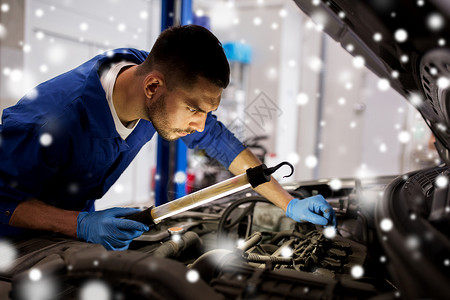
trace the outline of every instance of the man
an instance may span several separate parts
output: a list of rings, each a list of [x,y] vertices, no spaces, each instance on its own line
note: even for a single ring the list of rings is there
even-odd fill
[[[2,236],[14,236],[27,229],[56,232],[88,242],[103,244],[108,249],[120,250],[127,249],[130,242],[149,229],[145,224],[121,218],[139,211],[131,208],[116,208],[94,212],[94,201],[102,197],[133,159],[141,148],[156,132],[167,140],[181,139],[190,147],[200,147],[235,174],[243,173],[246,169],[260,164],[257,158],[238,141],[211,113],[218,108],[222,91],[229,83],[229,66],[220,43],[212,33],[200,26],[171,27],[160,35],[150,53],[133,49],[118,49],[96,57],[76,68],[39,85],[31,96],[25,96],[14,106],[4,110],[0,130],[0,232]],[[335,224],[334,212],[322,196],[318,196],[302,200],[294,199],[274,179],[255,190],[286,211],[288,216],[297,221],[308,221],[322,225]]]

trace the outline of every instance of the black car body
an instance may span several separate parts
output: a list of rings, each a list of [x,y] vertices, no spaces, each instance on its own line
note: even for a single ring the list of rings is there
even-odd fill
[[[406,299],[421,298],[446,298],[450,293],[449,285],[450,227],[450,199],[447,185],[439,186],[436,179],[445,180],[448,176],[450,137],[450,96],[447,82],[450,77],[450,2],[443,0],[415,1],[409,0],[378,0],[356,1],[343,0],[315,1],[295,0],[296,4],[308,15],[313,16],[318,13],[325,14],[327,21],[324,25],[324,31],[345,48],[349,44],[355,46],[352,55],[363,57],[367,67],[380,77],[389,79],[391,86],[415,106],[422,116],[436,138],[436,146],[442,162],[442,166],[399,176],[387,186],[382,199],[376,209],[376,227],[381,246],[389,258],[388,269]],[[383,220],[393,220],[392,230],[384,230],[380,224]],[[399,32],[407,35],[399,38]],[[391,76],[395,70],[397,76]],[[377,33],[379,38],[374,38]]]

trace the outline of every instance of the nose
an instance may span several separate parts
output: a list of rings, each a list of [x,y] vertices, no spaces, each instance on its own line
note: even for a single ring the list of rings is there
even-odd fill
[[[191,121],[190,120],[189,127],[199,132],[202,132],[204,129],[207,116],[207,114],[205,113],[204,113],[196,115]]]

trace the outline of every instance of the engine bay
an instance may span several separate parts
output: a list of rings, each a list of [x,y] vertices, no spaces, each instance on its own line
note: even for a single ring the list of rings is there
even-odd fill
[[[437,230],[448,230],[444,223],[448,221],[448,198],[436,197],[444,191],[434,184],[436,176],[448,176],[448,167],[439,167],[429,170],[425,175],[421,172],[402,176],[367,179],[343,179],[338,190],[328,181],[305,182],[287,189],[298,198],[321,193],[333,207],[338,217],[338,229],[303,223],[298,223],[286,217],[283,211],[249,189],[166,219],[134,241],[126,251],[108,251],[99,245],[85,243],[55,235],[43,235],[13,244],[20,254],[13,268],[1,276],[0,287],[5,287],[12,299],[30,299],[29,295],[43,294],[47,296],[38,299],[79,299],[86,289],[93,286],[110,294],[110,299],[371,299],[393,299],[408,295],[404,283],[397,275],[409,269],[393,259],[389,249],[397,247],[400,241],[391,240],[387,248],[386,237],[399,229],[396,219],[392,216],[393,228],[386,232],[375,213],[386,198],[396,197],[397,210],[411,211],[399,203],[398,191],[386,194],[392,184],[401,181],[411,189],[418,182],[425,187],[426,201],[414,204],[422,208],[420,215],[439,220]],[[446,280],[445,263],[441,272],[424,274],[433,281]],[[414,288],[419,296],[428,289],[426,281]],[[442,240],[441,259],[445,259],[448,240]],[[40,280],[34,280],[32,274],[38,270]],[[403,252],[403,256],[414,263],[408,252]],[[422,257],[428,259],[424,248]],[[425,176],[428,182],[419,179]]]

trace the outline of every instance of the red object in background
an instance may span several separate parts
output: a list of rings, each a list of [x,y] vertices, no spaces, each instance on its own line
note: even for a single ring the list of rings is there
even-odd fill
[[[189,194],[193,191],[194,186],[195,182],[195,174],[190,172],[187,172],[186,189],[186,193]]]
[[[192,192],[193,192],[195,183],[195,174],[193,173],[188,172],[187,174],[186,185],[186,193],[188,194]],[[150,186],[152,191],[155,191],[156,183],[155,177],[156,175],[156,167],[153,167],[151,170]]]
[[[153,167],[151,170],[150,186],[152,191],[155,191],[156,183],[155,177],[156,173],[156,167]]]

